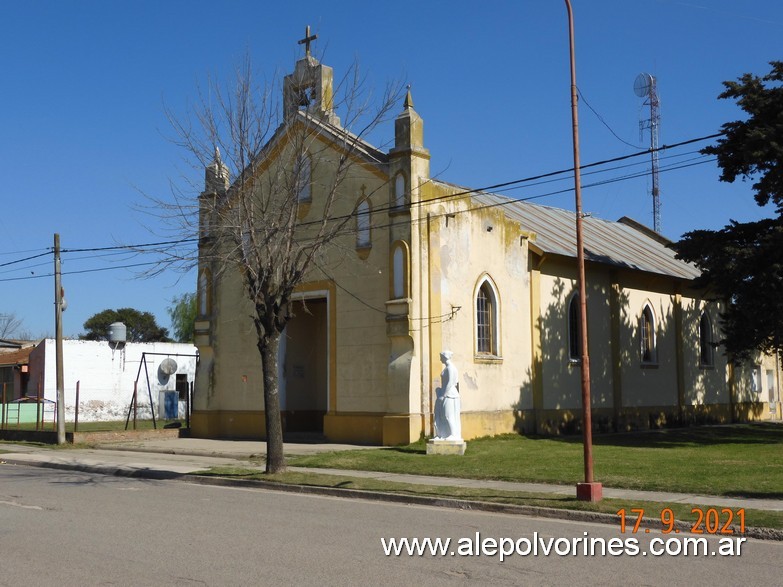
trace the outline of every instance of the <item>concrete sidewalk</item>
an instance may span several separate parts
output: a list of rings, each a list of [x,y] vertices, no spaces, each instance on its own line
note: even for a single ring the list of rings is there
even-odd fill
[[[264,470],[265,443],[258,441],[237,441],[182,438],[133,441],[101,444],[98,448],[61,450],[0,443],[0,449],[13,452],[0,453],[0,460],[10,464],[29,465],[121,475],[157,478],[171,478],[194,473],[213,467],[237,467]],[[364,471],[289,467],[290,471],[304,472],[423,485],[446,486],[574,496],[575,486],[437,477]],[[783,511],[783,500],[747,498],[731,498],[715,496],[653,491],[643,491],[603,487],[604,498],[616,498],[636,502],[657,502],[680,503],[737,509],[742,508],[772,511]],[[285,443],[286,456],[314,454],[324,452],[373,448],[364,446],[331,444]]]

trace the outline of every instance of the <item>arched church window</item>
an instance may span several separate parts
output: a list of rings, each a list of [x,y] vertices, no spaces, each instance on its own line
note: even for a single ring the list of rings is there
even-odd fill
[[[311,189],[312,178],[311,177],[311,162],[308,154],[302,153],[297,159],[295,170],[295,177],[296,179],[295,190],[298,202],[310,202],[312,198]]]
[[[392,267],[391,292],[392,299],[400,299],[409,297],[408,288],[409,288],[408,273],[408,249],[406,244],[402,241],[398,241],[392,245],[391,263]]]
[[[369,202],[365,199],[359,203],[356,210],[356,221],[357,233],[356,248],[367,248],[371,247],[371,211]]]
[[[404,175],[402,173],[398,173],[395,178],[394,191],[394,207],[403,207],[406,202],[406,184]]]
[[[699,339],[700,361],[700,366],[713,366],[714,362],[714,348],[712,342],[712,325],[708,313],[704,310],[701,314],[699,321]]]
[[[568,307],[568,343],[569,359],[573,361],[577,361],[581,359],[582,351],[580,311],[580,298],[578,293],[574,293],[571,297]]]
[[[656,362],[656,347],[655,318],[652,309],[649,304],[645,304],[640,320],[641,350],[641,358],[643,363],[652,363]]]
[[[499,356],[499,313],[498,298],[494,288],[488,278],[484,278],[477,291],[475,301],[475,322],[476,332],[475,346],[477,354]]]
[[[205,269],[201,271],[198,280],[198,312],[200,316],[206,316],[211,312],[210,285],[209,269]]]

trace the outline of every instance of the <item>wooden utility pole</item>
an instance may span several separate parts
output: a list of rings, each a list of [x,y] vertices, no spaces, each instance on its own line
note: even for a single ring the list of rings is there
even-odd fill
[[[56,397],[57,443],[60,445],[65,444],[64,386],[63,363],[63,346],[62,327],[63,293],[61,278],[60,235],[56,233],[54,236],[54,265],[55,287],[55,326],[56,348]]]

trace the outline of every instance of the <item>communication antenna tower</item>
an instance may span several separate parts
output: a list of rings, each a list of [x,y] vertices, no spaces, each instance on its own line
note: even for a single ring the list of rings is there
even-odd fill
[[[653,75],[646,73],[640,73],[636,78],[634,84],[634,91],[638,97],[645,98],[644,105],[649,105],[650,114],[648,119],[640,120],[640,140],[643,140],[644,130],[650,129],[650,143],[652,174],[652,186],[651,191],[653,203],[653,227],[656,233],[661,233],[661,218],[660,203],[659,180],[658,138],[660,119],[660,113],[656,79]]]

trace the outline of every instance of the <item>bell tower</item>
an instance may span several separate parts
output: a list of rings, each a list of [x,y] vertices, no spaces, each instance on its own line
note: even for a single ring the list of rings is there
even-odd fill
[[[290,120],[298,111],[304,111],[307,115],[312,116],[336,126],[340,126],[340,121],[334,111],[333,78],[333,69],[321,63],[311,55],[310,44],[317,38],[316,34],[310,35],[310,26],[306,26],[305,37],[297,42],[305,45],[305,56],[295,64],[294,72],[284,77],[283,83],[284,105],[284,116],[286,121]]]

